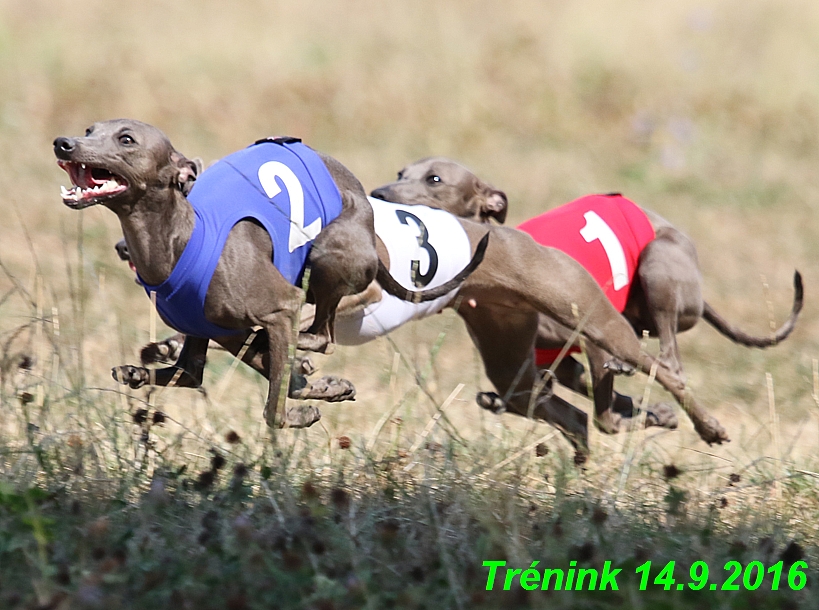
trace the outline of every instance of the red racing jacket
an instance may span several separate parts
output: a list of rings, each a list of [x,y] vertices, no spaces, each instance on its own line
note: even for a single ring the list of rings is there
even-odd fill
[[[655,238],[655,232],[645,213],[634,203],[618,194],[586,196],[544,213],[521,224],[517,228],[531,235],[539,244],[561,250],[579,262],[592,275],[616,309],[621,313],[625,308],[641,251]],[[536,365],[552,365],[560,350],[538,349],[536,353]],[[579,351],[575,346],[569,352]]]

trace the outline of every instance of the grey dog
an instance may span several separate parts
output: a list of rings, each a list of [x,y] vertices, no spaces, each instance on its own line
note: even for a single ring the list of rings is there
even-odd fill
[[[53,144],[59,165],[68,172],[74,188],[63,190],[63,203],[76,210],[100,203],[118,215],[133,263],[143,283],[159,286],[172,274],[194,231],[197,217],[188,197],[201,167],[179,153],[159,129],[139,121],[121,119],[96,123],[81,137],[58,137]],[[211,278],[202,307],[205,322],[225,332],[211,337],[233,354],[238,354],[253,335],[253,327],[261,327],[265,332],[254,335],[252,356],[269,379],[269,392],[264,414],[269,426],[308,426],[321,416],[315,407],[287,410],[282,418],[287,391],[281,383],[286,374],[289,346],[293,344],[303,292],[285,278],[273,263],[271,235],[258,223],[242,218],[230,228]],[[311,272],[307,297],[316,307],[312,326],[297,336],[299,348],[326,352],[332,341],[335,310],[342,297],[362,292],[378,277],[382,286],[400,298],[433,299],[458,286],[459,279],[449,286],[418,294],[405,290],[390,277],[377,253],[371,206],[359,181],[335,159],[319,154],[320,161],[340,195],[340,214],[314,236],[308,258]],[[188,335],[180,356],[186,366],[155,370],[155,384],[199,385],[209,338]],[[351,399],[355,390],[348,381],[335,379],[321,385],[301,389],[296,397],[334,401]],[[148,372],[137,367],[122,367],[114,370],[121,381],[135,386],[145,382]],[[479,264],[483,254],[478,250],[470,265]]]
[[[655,231],[655,237],[640,254],[636,275],[623,315],[639,336],[645,331],[660,338],[660,353],[658,359],[680,383],[685,383],[676,334],[693,327],[701,317],[729,339],[744,346],[763,348],[778,344],[792,332],[803,303],[803,287],[799,271],[794,274],[795,293],[791,314],[783,325],[768,337],[754,337],[730,324],[703,300],[697,254],[693,242],[684,234],[654,212],[643,209]],[[461,217],[487,223],[493,219],[499,223],[505,223],[509,201],[505,193],[482,180],[462,165],[446,158],[432,156],[408,165],[398,173],[398,179],[372,191],[371,196],[398,202],[440,208]],[[607,356],[591,345],[588,351],[595,406],[595,424],[606,433],[617,433],[633,411],[632,398],[613,393],[613,376],[604,366]],[[568,356],[556,368],[555,375],[562,384],[582,394],[588,393],[582,365]],[[571,335],[550,318],[540,317],[536,347],[550,349],[562,347]],[[675,427],[676,421],[665,405],[654,405],[649,410],[647,423]],[[482,393],[478,402],[488,408],[496,408],[501,400],[496,394]],[[581,309],[588,307],[579,293],[575,297]],[[574,284],[567,277],[564,286],[571,291]]]

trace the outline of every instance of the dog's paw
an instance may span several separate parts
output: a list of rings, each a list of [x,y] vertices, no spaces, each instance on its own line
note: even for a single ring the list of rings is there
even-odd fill
[[[297,372],[297,374],[304,376],[309,376],[315,373],[317,369],[309,357],[310,356],[303,356],[299,357],[296,357],[294,363],[293,370]]]
[[[646,414],[645,427],[660,427],[670,429],[675,429],[679,426],[676,412],[673,406],[667,403],[658,403],[652,405],[647,409]]]
[[[499,395],[493,392],[479,392],[476,397],[476,401],[479,406],[496,414],[500,414],[506,411],[505,404]]]
[[[724,442],[731,442],[726,431],[716,419],[707,414],[694,421],[694,425],[695,429],[700,436],[702,440],[709,444],[721,444]]]
[[[177,360],[183,344],[174,337],[171,337],[162,341],[145,345],[140,352],[140,358],[143,366],[159,362],[169,362]]]
[[[137,389],[148,383],[150,378],[149,371],[142,367],[137,367],[129,365],[124,365],[112,368],[112,377],[118,382],[123,385],[128,385],[133,389]]]
[[[282,428],[304,428],[309,427],[321,419],[321,414],[318,408],[312,405],[298,405],[298,406],[287,408],[283,419],[279,418],[276,412],[269,412],[266,406],[264,416],[268,426],[275,429]]]
[[[607,411],[595,416],[593,421],[596,428],[602,433],[611,435],[630,430],[631,414],[626,417],[619,413],[611,411]]]
[[[300,389],[290,393],[290,397],[303,400],[308,399],[322,400],[328,402],[338,402],[351,400],[355,399],[356,392],[355,388],[351,382],[345,379],[334,376],[325,376],[311,383]]]
[[[312,405],[300,405],[286,409],[285,417],[283,421],[278,424],[280,428],[288,427],[291,428],[308,428],[321,419],[321,414],[318,408]]]
[[[636,372],[636,368],[631,365],[616,359],[608,360],[604,365],[604,369],[608,370],[617,375],[633,376]]]
[[[327,336],[323,335],[318,335],[300,331],[297,342],[297,349],[307,351],[322,353],[329,355],[334,352],[334,346]]]

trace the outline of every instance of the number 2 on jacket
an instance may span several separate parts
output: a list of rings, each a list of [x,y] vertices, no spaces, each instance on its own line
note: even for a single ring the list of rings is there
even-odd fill
[[[281,179],[289,196],[290,207],[289,253],[313,240],[322,229],[321,218],[318,218],[308,226],[304,227],[304,192],[301,184],[295,173],[286,165],[277,161],[270,161],[260,166],[258,173],[259,181],[267,196],[272,199],[282,191],[276,180],[277,177]]]

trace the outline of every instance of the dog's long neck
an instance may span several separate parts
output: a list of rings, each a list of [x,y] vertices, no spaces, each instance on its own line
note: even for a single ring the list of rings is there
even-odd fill
[[[192,207],[181,192],[174,190],[163,193],[164,201],[152,202],[156,205],[138,205],[128,213],[118,213],[124,235],[129,251],[131,259],[143,281],[150,285],[159,285],[168,278],[180,257],[192,234],[195,222],[195,215]]]

